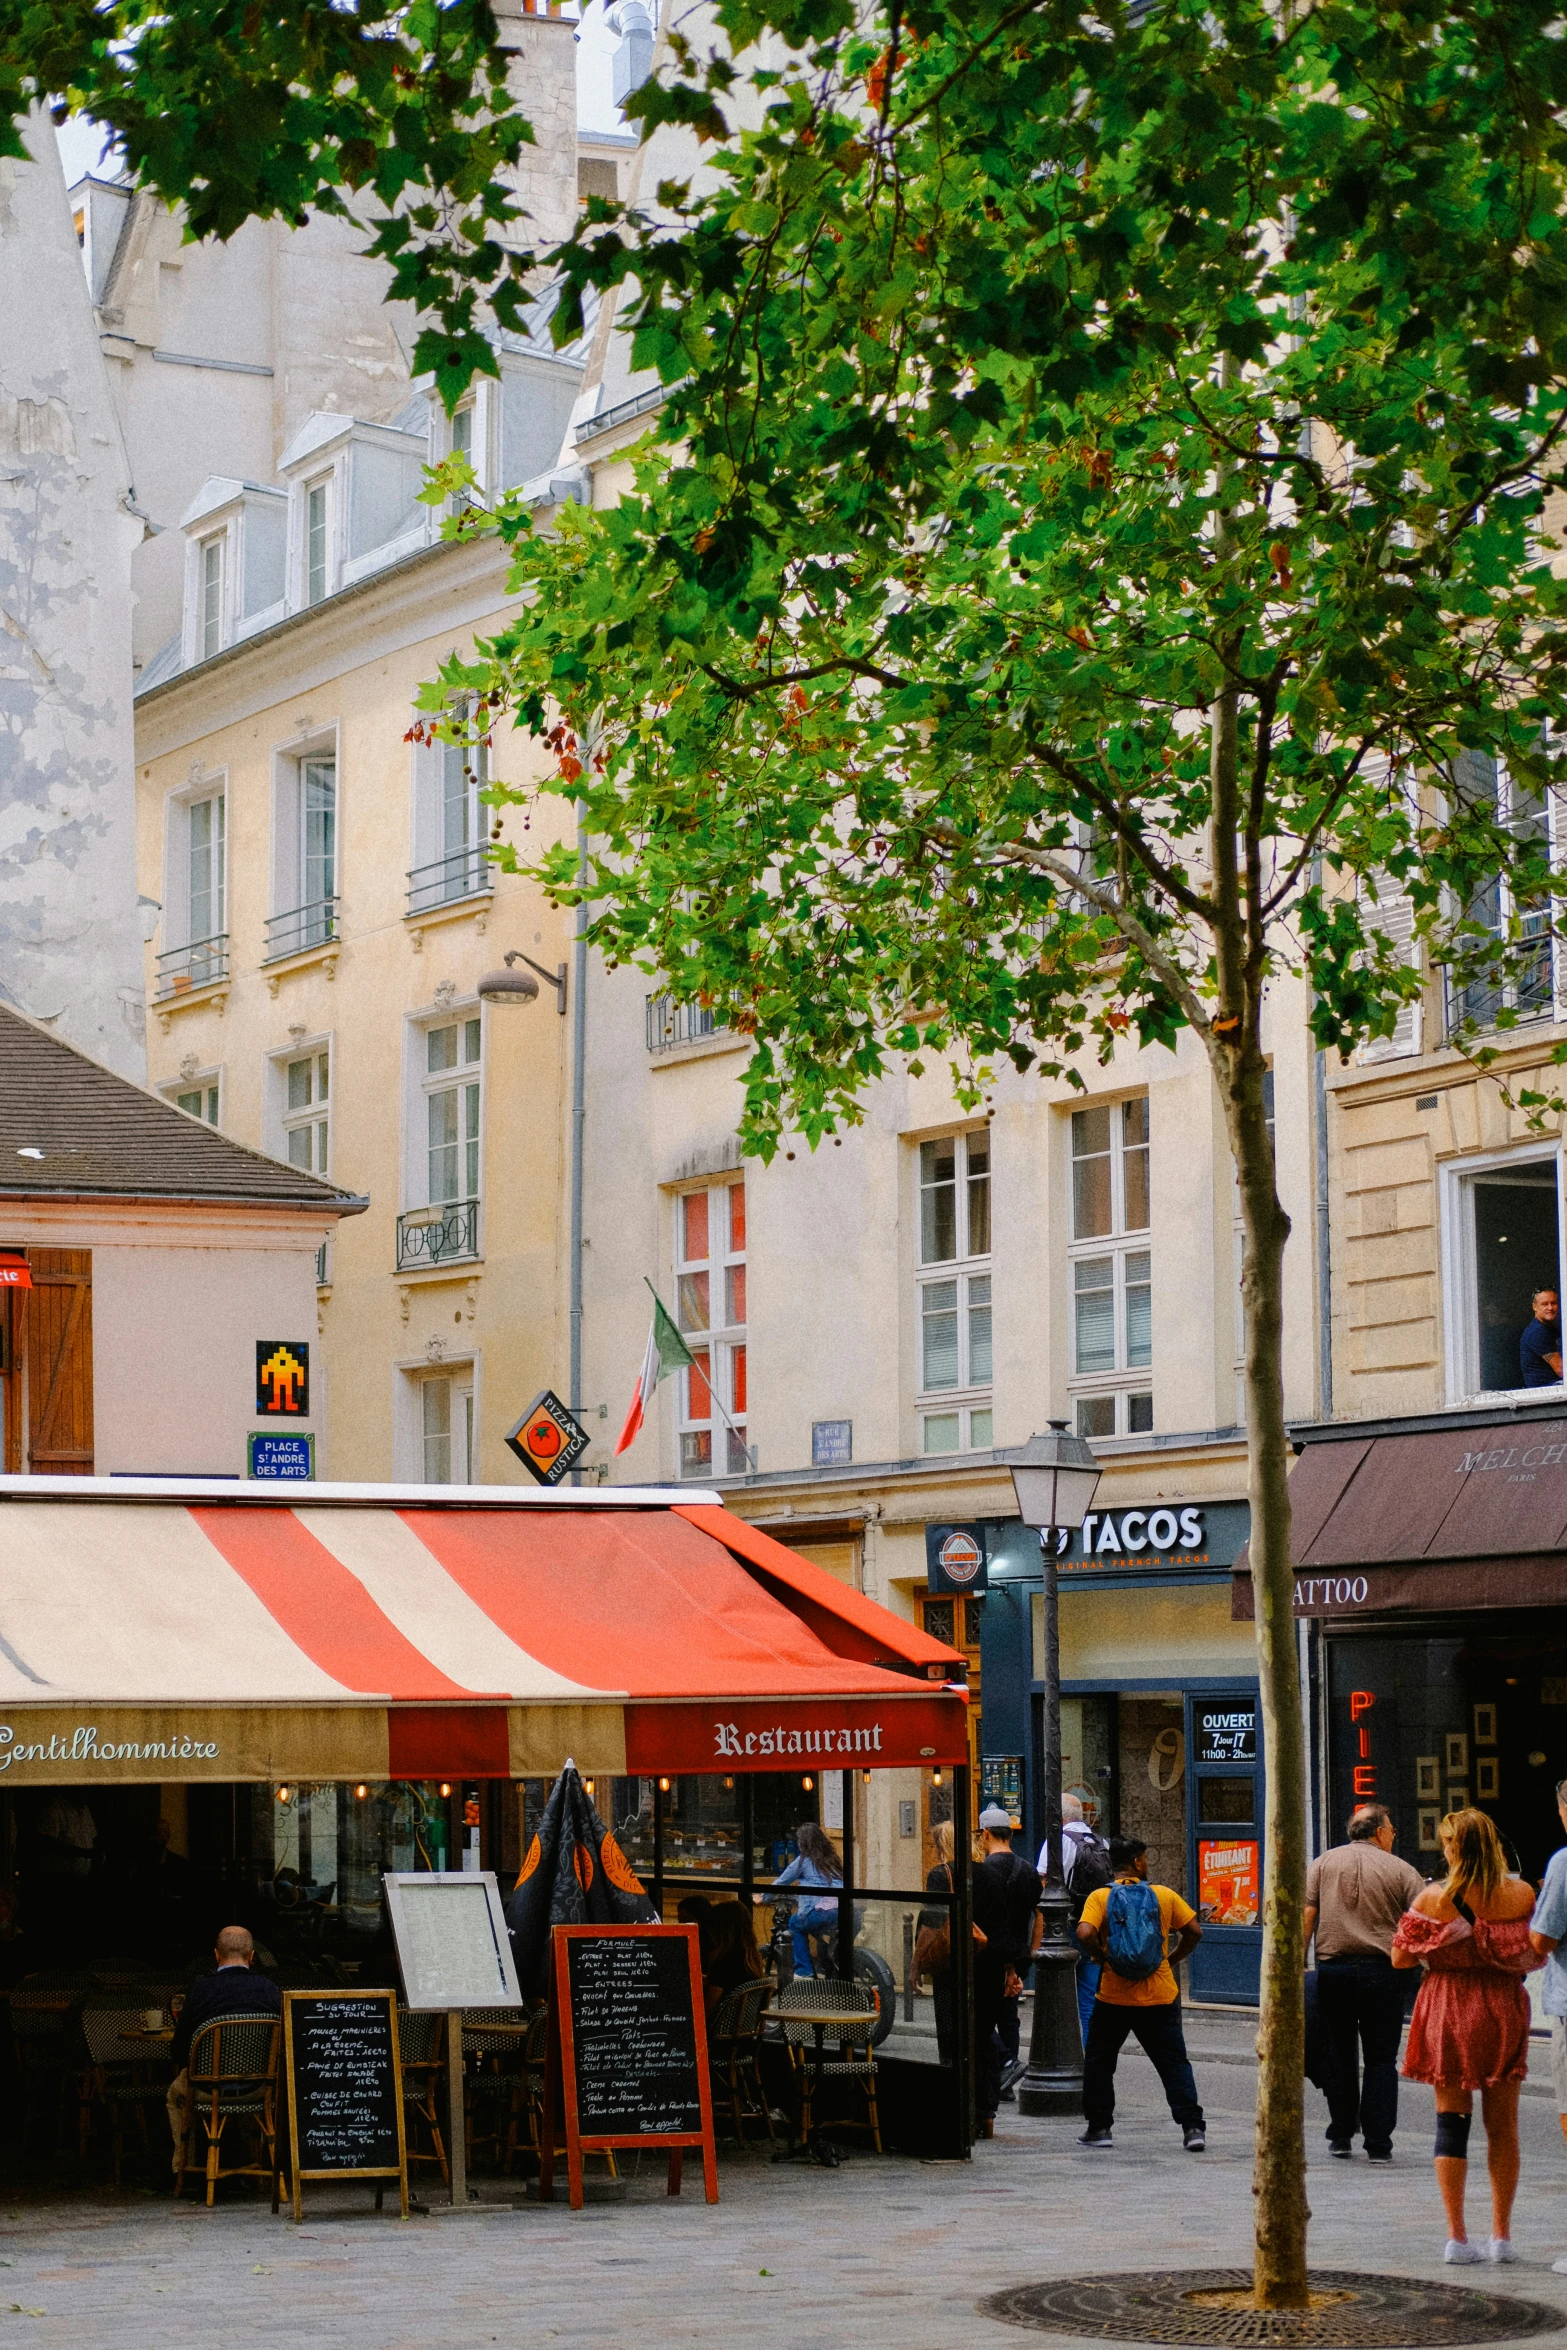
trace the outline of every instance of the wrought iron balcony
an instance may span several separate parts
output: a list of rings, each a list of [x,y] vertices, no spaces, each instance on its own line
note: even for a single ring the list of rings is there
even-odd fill
[[[649,1054],[655,1054],[725,1033],[728,1027],[727,1014],[716,1008],[678,1002],[668,993],[646,997],[646,1044]]]
[[[397,1219],[397,1271],[440,1266],[449,1262],[478,1258],[478,1200],[467,1200],[407,1211]]]
[[[493,889],[488,852],[483,844],[473,844],[407,872],[407,916],[425,914],[470,897],[489,894]]]
[[[265,925],[264,964],[332,943],[338,938],[336,896],[328,896],[291,910],[269,917]]]
[[[157,958],[155,1001],[162,1002],[227,978],[229,974],[228,933],[219,933],[161,953]]]

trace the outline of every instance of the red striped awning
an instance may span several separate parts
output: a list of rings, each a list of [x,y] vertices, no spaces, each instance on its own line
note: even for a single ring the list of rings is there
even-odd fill
[[[965,1759],[965,1700],[940,1684],[962,1667],[957,1654],[759,1533],[709,1497],[477,1494],[437,1503],[426,1489],[317,1489],[291,1499],[220,1484],[174,1490],[101,1480],[0,1480],[0,1774],[10,1785],[118,1778],[402,1777],[548,1774],[570,1754],[587,1770],[789,1769],[803,1757],[872,1766]]]

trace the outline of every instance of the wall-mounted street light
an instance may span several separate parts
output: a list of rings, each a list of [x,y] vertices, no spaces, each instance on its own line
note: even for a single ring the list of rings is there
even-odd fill
[[[503,967],[484,974],[479,981],[478,994],[481,1001],[495,1005],[525,1005],[537,1000],[539,993],[538,981],[542,980],[557,991],[557,1011],[564,1018],[567,1008],[567,965],[563,961],[553,973],[519,950],[511,950],[503,956]],[[536,979],[514,968],[519,963],[526,964]]]
[[[1052,1421],[1046,1434],[1032,1436],[1010,1466],[1020,1517],[1040,1534],[1043,1585],[1044,1689],[1035,1764],[1043,1804],[1046,1864],[1040,1902],[1043,1932],[1034,1963],[1034,2003],[1028,2067],[1016,2090],[1019,2111],[1032,2114],[1079,2113],[1082,2107],[1082,2041],[1076,1992],[1077,1945],[1072,1932],[1062,1853],[1062,1787],[1057,1563],[1059,1534],[1080,1529],[1100,1481],[1100,1467],[1087,1441],[1069,1431],[1064,1421]]]

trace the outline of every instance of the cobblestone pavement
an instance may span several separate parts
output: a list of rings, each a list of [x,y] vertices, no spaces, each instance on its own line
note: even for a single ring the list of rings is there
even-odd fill
[[[1146,2061],[1132,2043],[1122,2060],[1115,2149],[1096,2155],[1075,2145],[1079,2122],[1027,2120],[1005,2107],[997,2135],[965,2166],[856,2155],[836,2172],[733,2155],[721,2158],[721,2205],[707,2208],[689,2162],[685,2195],[672,2205],[650,2168],[618,2206],[497,2208],[481,2214],[376,2219],[364,2189],[323,2192],[300,2228],[249,2201],[205,2211],[136,2193],[35,2200],[11,2182],[0,2210],[0,2350],[67,2344],[78,2350],[467,2350],[535,2342],[572,2346],[614,2341],[798,2350],[936,2350],[1037,2340],[975,2313],[975,2300],[1008,2284],[1076,2271],[1248,2262],[1253,2065],[1244,2018],[1191,2014],[1188,2033],[1210,2129],[1206,2156],[1185,2155]],[[1524,2174],[1514,2232],[1521,2260],[1512,2270],[1444,2271],[1442,2226],[1430,2168],[1430,2093],[1405,2087],[1394,2166],[1326,2160],[1322,2100],[1308,2091],[1313,2262],[1494,2286],[1567,2309],[1567,2283],[1548,2264],[1567,2248],[1567,2158],[1539,2044],[1523,2110]],[[1489,2232],[1484,2192],[1471,2210],[1471,2235]]]

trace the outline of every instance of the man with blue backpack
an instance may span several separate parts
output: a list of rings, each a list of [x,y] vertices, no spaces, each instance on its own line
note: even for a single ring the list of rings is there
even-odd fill
[[[1116,2063],[1127,2035],[1133,2033],[1155,2066],[1187,2152],[1205,2151],[1204,2117],[1184,2041],[1178,1981],[1173,1969],[1202,1939],[1195,1912],[1173,1889],[1147,1881],[1147,1846],[1139,1840],[1116,1835],[1109,1844],[1113,1883],[1088,1894],[1076,1938],[1102,1968],[1084,2058],[1084,2110],[1087,2126],[1078,2143],[1091,2147],[1111,2147]]]

